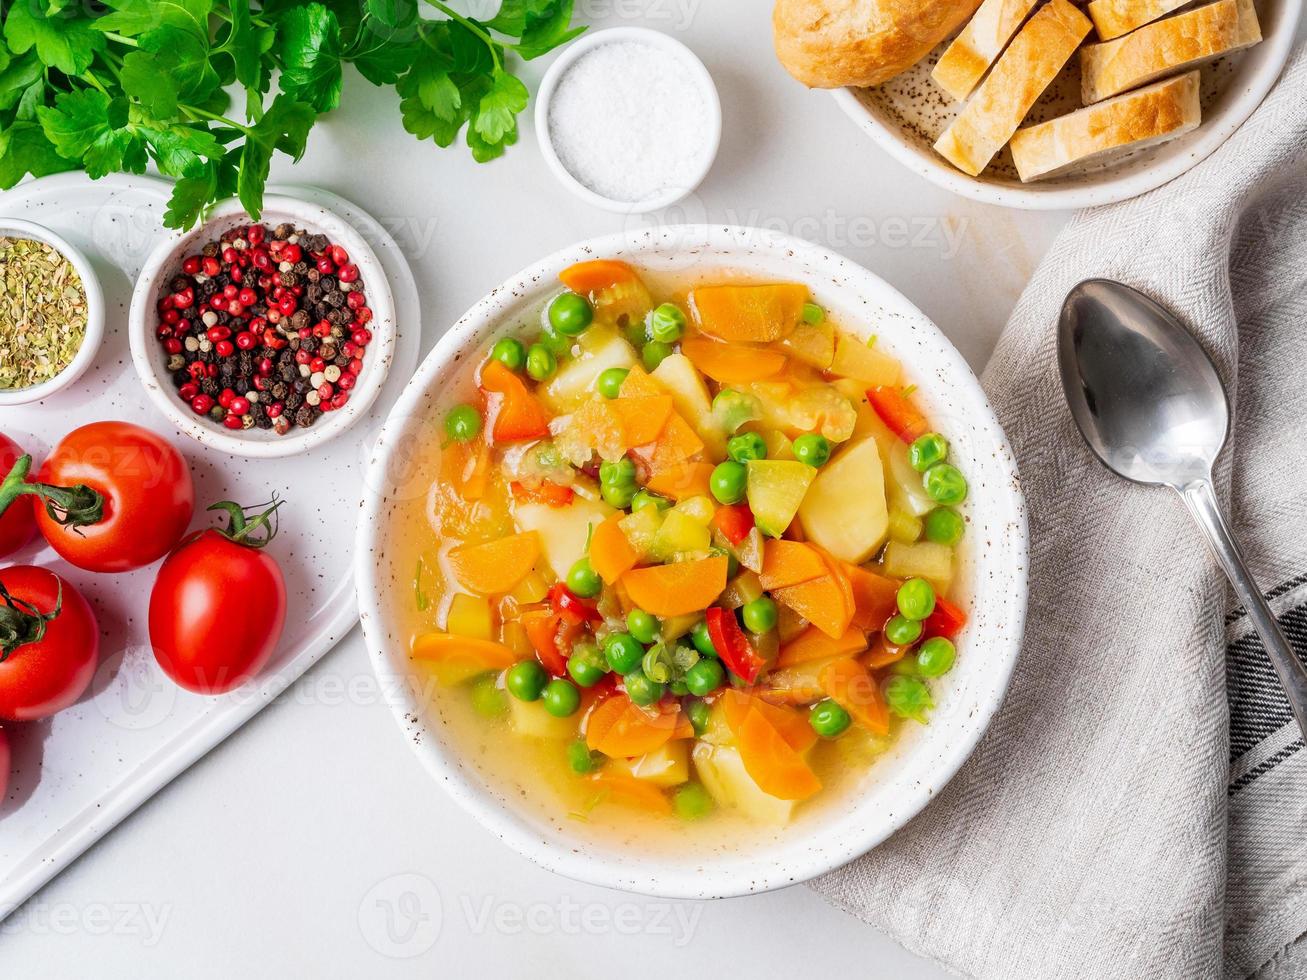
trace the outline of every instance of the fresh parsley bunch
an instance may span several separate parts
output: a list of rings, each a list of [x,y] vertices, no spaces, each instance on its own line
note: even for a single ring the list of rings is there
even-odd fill
[[[0,41],[0,188],[9,188],[23,178],[83,168],[93,180],[115,171],[142,173],[150,159],[162,174],[178,179],[164,221],[171,228],[190,228],[213,202],[234,194],[257,219],[274,150],[299,160],[317,117],[340,104],[344,65],[351,63],[368,82],[396,89],[405,128],[416,136],[449,147],[462,131],[475,159],[484,162],[499,156],[518,139],[517,116],[527,107],[528,91],[506,63],[511,53],[528,60],[544,54],[581,32],[571,25],[573,0],[504,0],[495,18],[483,21],[468,17],[437,0],[13,0],[3,4],[3,37]]]

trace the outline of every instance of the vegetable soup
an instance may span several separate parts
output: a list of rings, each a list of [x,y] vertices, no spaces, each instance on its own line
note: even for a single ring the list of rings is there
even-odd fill
[[[955,639],[968,618],[953,591],[968,486],[948,441],[918,409],[897,360],[840,328],[801,283],[749,283],[727,273],[662,277],[614,260],[573,265],[534,321],[516,324],[466,366],[464,379],[429,424],[417,467],[421,493],[401,504],[392,567],[410,570],[407,634],[414,675],[482,777],[555,822],[581,821],[642,842],[687,820],[767,834],[861,778],[907,726],[929,723],[934,683],[955,664]]]

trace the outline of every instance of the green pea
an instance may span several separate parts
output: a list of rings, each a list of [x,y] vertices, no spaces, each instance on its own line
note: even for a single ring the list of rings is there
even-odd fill
[[[630,504],[630,508],[633,513],[651,507],[661,511],[671,507],[671,502],[665,498],[643,489],[635,493]]]
[[[520,700],[529,702],[538,700],[541,696],[548,678],[542,666],[536,660],[524,660],[510,667],[505,676],[505,685],[509,693]]]
[[[567,754],[569,765],[573,772],[582,775],[588,774],[601,766],[604,759],[602,753],[591,751],[584,739],[578,739],[568,745]]]
[[[631,636],[641,644],[651,644],[657,639],[661,629],[661,623],[654,615],[637,608],[631,610],[626,619],[626,623]]]
[[[533,379],[540,382],[548,380],[555,372],[557,368],[557,363],[554,353],[547,347],[540,343],[532,344],[527,352],[526,359],[526,372]]]
[[[945,637],[931,637],[922,643],[917,652],[916,658],[919,671],[923,676],[932,677],[942,676],[954,667],[956,656],[956,646]]]
[[[677,789],[673,797],[673,805],[674,811],[678,817],[684,820],[697,820],[706,816],[713,808],[713,799],[701,784],[692,782],[683,785]]]
[[[466,442],[475,437],[481,429],[482,421],[480,414],[472,405],[460,404],[449,411],[445,418],[444,423],[445,432],[450,439],[460,442]]]
[[[521,371],[526,363],[526,349],[520,340],[510,337],[500,338],[493,346],[490,356],[514,372]]]
[[[838,736],[848,729],[851,723],[851,718],[848,712],[836,702],[830,699],[826,699],[817,703],[811,710],[809,716],[810,727],[820,736],[827,738],[833,738]]]
[[[508,708],[507,698],[503,691],[496,684],[496,675],[492,673],[481,677],[473,682],[470,693],[472,705],[479,715],[489,718],[498,718],[505,714]]]
[[[547,712],[556,717],[567,717],[575,713],[580,708],[580,694],[576,686],[569,681],[562,678],[556,678],[549,681],[544,689],[542,696],[542,702]]]
[[[725,672],[719,660],[709,658],[705,658],[693,665],[685,675],[685,683],[690,693],[699,696],[707,695],[721,686],[725,678]]]
[[[660,700],[665,692],[665,685],[654,681],[647,677],[642,670],[637,669],[624,676],[624,683],[627,695],[631,702],[639,706],[648,706]]]
[[[598,595],[602,589],[602,579],[594,570],[588,558],[583,558],[576,561],[571,567],[566,578],[566,587],[577,596],[584,598],[592,598]]]
[[[825,320],[825,312],[823,308],[817,304],[810,302],[805,302],[802,308],[802,318],[804,322],[812,325],[819,324]]]
[[[623,335],[632,346],[638,348],[642,347],[649,339],[644,321],[632,319],[626,325],[623,330]]]
[[[765,633],[776,627],[778,616],[776,603],[769,597],[764,595],[745,604],[740,611],[745,627],[750,631],[756,634]]]
[[[613,399],[619,397],[622,385],[629,373],[629,369],[623,368],[609,368],[600,373],[596,380],[596,388],[603,397]]]
[[[914,643],[921,635],[923,628],[921,622],[909,619],[897,613],[886,624],[884,628],[884,634],[887,641],[897,646],[905,646]]]
[[[612,483],[618,485],[634,485],[636,477],[636,467],[634,461],[628,457],[624,456],[615,461],[605,460],[600,463],[599,475],[601,483]]]
[[[684,680],[676,680],[669,685],[668,689],[671,694],[676,697],[682,697],[688,695],[690,691],[688,686]]]
[[[670,344],[680,339],[683,335],[686,324],[686,319],[684,314],[678,306],[672,303],[663,303],[652,312],[649,321],[649,334],[654,341]]]
[[[948,444],[946,439],[938,433],[927,433],[914,440],[908,448],[909,461],[914,469],[923,473],[932,466],[945,460],[948,454]]]
[[[574,645],[572,653],[567,662],[568,673],[579,686],[588,689],[598,683],[607,674],[607,666],[603,655],[595,645],[586,643]]]
[[[550,324],[559,334],[570,337],[578,336],[588,328],[593,320],[593,310],[587,299],[575,293],[565,292],[554,299],[548,308],[548,319]]]
[[[610,667],[618,674],[625,675],[633,671],[639,666],[645,651],[640,642],[630,633],[615,633],[609,635],[604,643],[604,655]]]
[[[706,621],[701,620],[692,627],[690,634],[692,644],[699,653],[706,657],[718,658],[718,653],[710,637]]]
[[[713,496],[721,503],[730,505],[738,503],[745,499],[747,487],[747,470],[744,464],[729,460],[716,465],[710,476],[710,489]]]
[[[906,619],[919,621],[928,618],[934,610],[936,602],[935,591],[927,580],[920,578],[910,578],[901,585],[897,593],[897,608]]]
[[[661,364],[663,360],[674,352],[672,345],[661,341],[651,340],[643,346],[641,353],[642,363],[648,371],[653,372]]]
[[[766,444],[762,437],[756,433],[750,432],[732,436],[727,443],[727,453],[730,459],[742,464],[752,460],[761,460],[766,458],[767,449]]]
[[[794,441],[792,447],[793,454],[797,460],[815,468],[822,466],[829,460],[831,450],[829,441],[822,435],[815,433],[806,433],[797,437]]]
[[[624,510],[630,507],[633,501],[636,491],[634,485],[621,485],[609,483],[601,484],[600,491],[603,500],[611,506],[619,510]]]
[[[555,358],[560,360],[570,354],[573,344],[571,338],[561,335],[550,326],[546,325],[542,330],[539,341]]]
[[[928,541],[952,546],[957,544],[963,538],[965,531],[965,521],[957,511],[946,507],[939,507],[928,513],[924,519],[924,533]]]
[[[711,708],[706,702],[697,699],[684,702],[684,708],[696,736],[702,736],[707,730],[711,713]]]
[[[950,463],[936,463],[923,474],[923,486],[927,495],[937,503],[948,505],[959,504],[965,500],[968,492],[968,484],[962,473]]]

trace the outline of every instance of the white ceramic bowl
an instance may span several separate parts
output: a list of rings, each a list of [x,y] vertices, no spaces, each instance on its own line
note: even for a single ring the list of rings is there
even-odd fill
[[[1110,167],[1026,184],[988,172],[975,179],[956,169],[936,153],[920,131],[931,130],[931,140],[938,135],[930,124],[911,125],[912,105],[947,100],[935,87],[927,70],[934,58],[903,75],[896,95],[890,95],[894,79],[879,93],[873,90],[843,89],[832,92],[838,104],[874,141],[900,163],[939,186],[975,201],[1028,210],[1072,209],[1109,204],[1132,198],[1173,180],[1206,158],[1227,140],[1260,103],[1280,75],[1294,44],[1302,8],[1300,0],[1258,0],[1257,7],[1263,34],[1263,42],[1203,68],[1203,122],[1189,134],[1131,156]],[[1065,111],[1080,106],[1078,100]]]
[[[67,387],[80,378],[91,364],[102,343],[104,333],[105,305],[102,289],[98,277],[85,255],[64,238],[45,227],[25,220],[5,218],[0,220],[0,237],[25,238],[40,241],[49,245],[65,257],[78,273],[87,299],[87,322],[83,341],[72,361],[56,376],[40,384],[20,389],[0,390],[0,407],[32,403],[46,398]]]
[[[661,896],[695,898],[731,896],[783,887],[835,868],[874,847],[926,805],[968,757],[1001,702],[1020,647],[1026,600],[1027,529],[1023,501],[1009,446],[973,373],[940,331],[902,296],[878,277],[839,255],[786,235],[717,226],[669,226],[585,242],[546,258],[489,293],[444,335],[405,389],[383,429],[371,460],[355,551],[362,626],[374,666],[409,745],[432,775],[482,824],[523,854],[554,871],[590,883]],[[431,439],[431,422],[494,338],[508,332],[556,290],[559,271],[577,260],[614,256],[653,270],[742,270],[758,277],[805,281],[843,326],[879,338],[877,344],[904,361],[923,408],[951,440],[970,482],[968,550],[964,550],[958,577],[971,609],[971,622],[959,640],[958,666],[937,686],[938,706],[929,726],[908,726],[894,748],[832,806],[803,810],[778,840],[704,858],[609,845],[599,834],[548,824],[492,774],[480,773],[442,717],[415,693],[426,687],[411,671],[400,604],[412,601],[411,568],[391,567],[391,544],[406,531],[391,520],[402,499],[425,489],[405,485],[413,440]]]
[[[243,207],[234,199],[216,206],[206,222],[187,232],[173,234],[164,239],[146,259],[133,294],[128,327],[134,367],[151,400],[182,432],[206,445],[232,455],[254,458],[284,457],[312,449],[339,435],[364,415],[380,393],[394,356],[397,326],[393,296],[383,267],[365,238],[349,223],[320,205],[284,196],[267,196],[260,222],[271,227],[286,221],[311,233],[319,233],[345,248],[359,269],[373,318],[368,325],[373,337],[367,348],[363,368],[344,408],[322,414],[308,429],[294,426],[284,436],[264,429],[230,430],[207,417],[197,416],[178,395],[166,369],[167,355],[155,336],[157,302],[169,279],[179,273],[182,259],[234,227],[251,223]]]
[[[534,123],[540,150],[548,166],[563,185],[583,201],[599,208],[625,214],[647,213],[671,206],[693,192],[708,174],[720,148],[722,125],[720,99],[713,79],[701,60],[684,44],[661,32],[645,28],[614,28],[588,33],[570,44],[548,69],[542,79],[536,99]],[[549,117],[553,97],[562,76],[585,54],[603,45],[622,42],[632,42],[651,46],[667,52],[679,61],[689,77],[701,88],[709,113],[705,135],[707,149],[701,166],[686,186],[670,188],[664,193],[647,200],[632,202],[609,198],[596,192],[579,181],[562,162],[552,142]],[[651,91],[649,98],[656,101],[659,93]]]

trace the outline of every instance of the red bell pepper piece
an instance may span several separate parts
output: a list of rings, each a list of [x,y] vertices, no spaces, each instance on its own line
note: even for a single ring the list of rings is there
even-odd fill
[[[564,625],[562,619],[558,614],[541,609],[522,614],[520,621],[541,663],[549,673],[555,676],[562,676],[566,670],[566,655],[559,647],[560,628]]]
[[[938,636],[954,639],[966,624],[968,618],[966,612],[941,597],[937,596],[934,611],[923,623],[923,636],[927,638]]]
[[[561,582],[557,582],[549,590],[550,605],[554,612],[568,622],[577,624],[602,621],[602,617],[595,608],[578,597]]]
[[[929,431],[929,424],[927,420],[904,395],[901,387],[877,386],[869,389],[866,393],[869,402],[877,414],[898,438],[905,442],[909,443]]]
[[[755,525],[753,514],[747,504],[736,504],[719,507],[716,511],[712,520],[713,525],[723,534],[732,545],[737,545],[746,538]]]
[[[568,506],[574,498],[574,490],[569,486],[563,486],[547,481],[542,481],[537,487],[528,487],[516,480],[510,483],[510,489],[515,499],[539,502],[555,507],[561,507]]]
[[[758,654],[740,627],[733,611],[718,607],[711,607],[704,612],[710,639],[721,660],[730,671],[750,684],[754,683],[766,661]]]
[[[522,380],[501,362],[493,359],[481,367],[480,386],[487,394],[493,420],[490,429],[492,441],[496,443],[537,439],[547,435],[549,418],[544,409]]]

